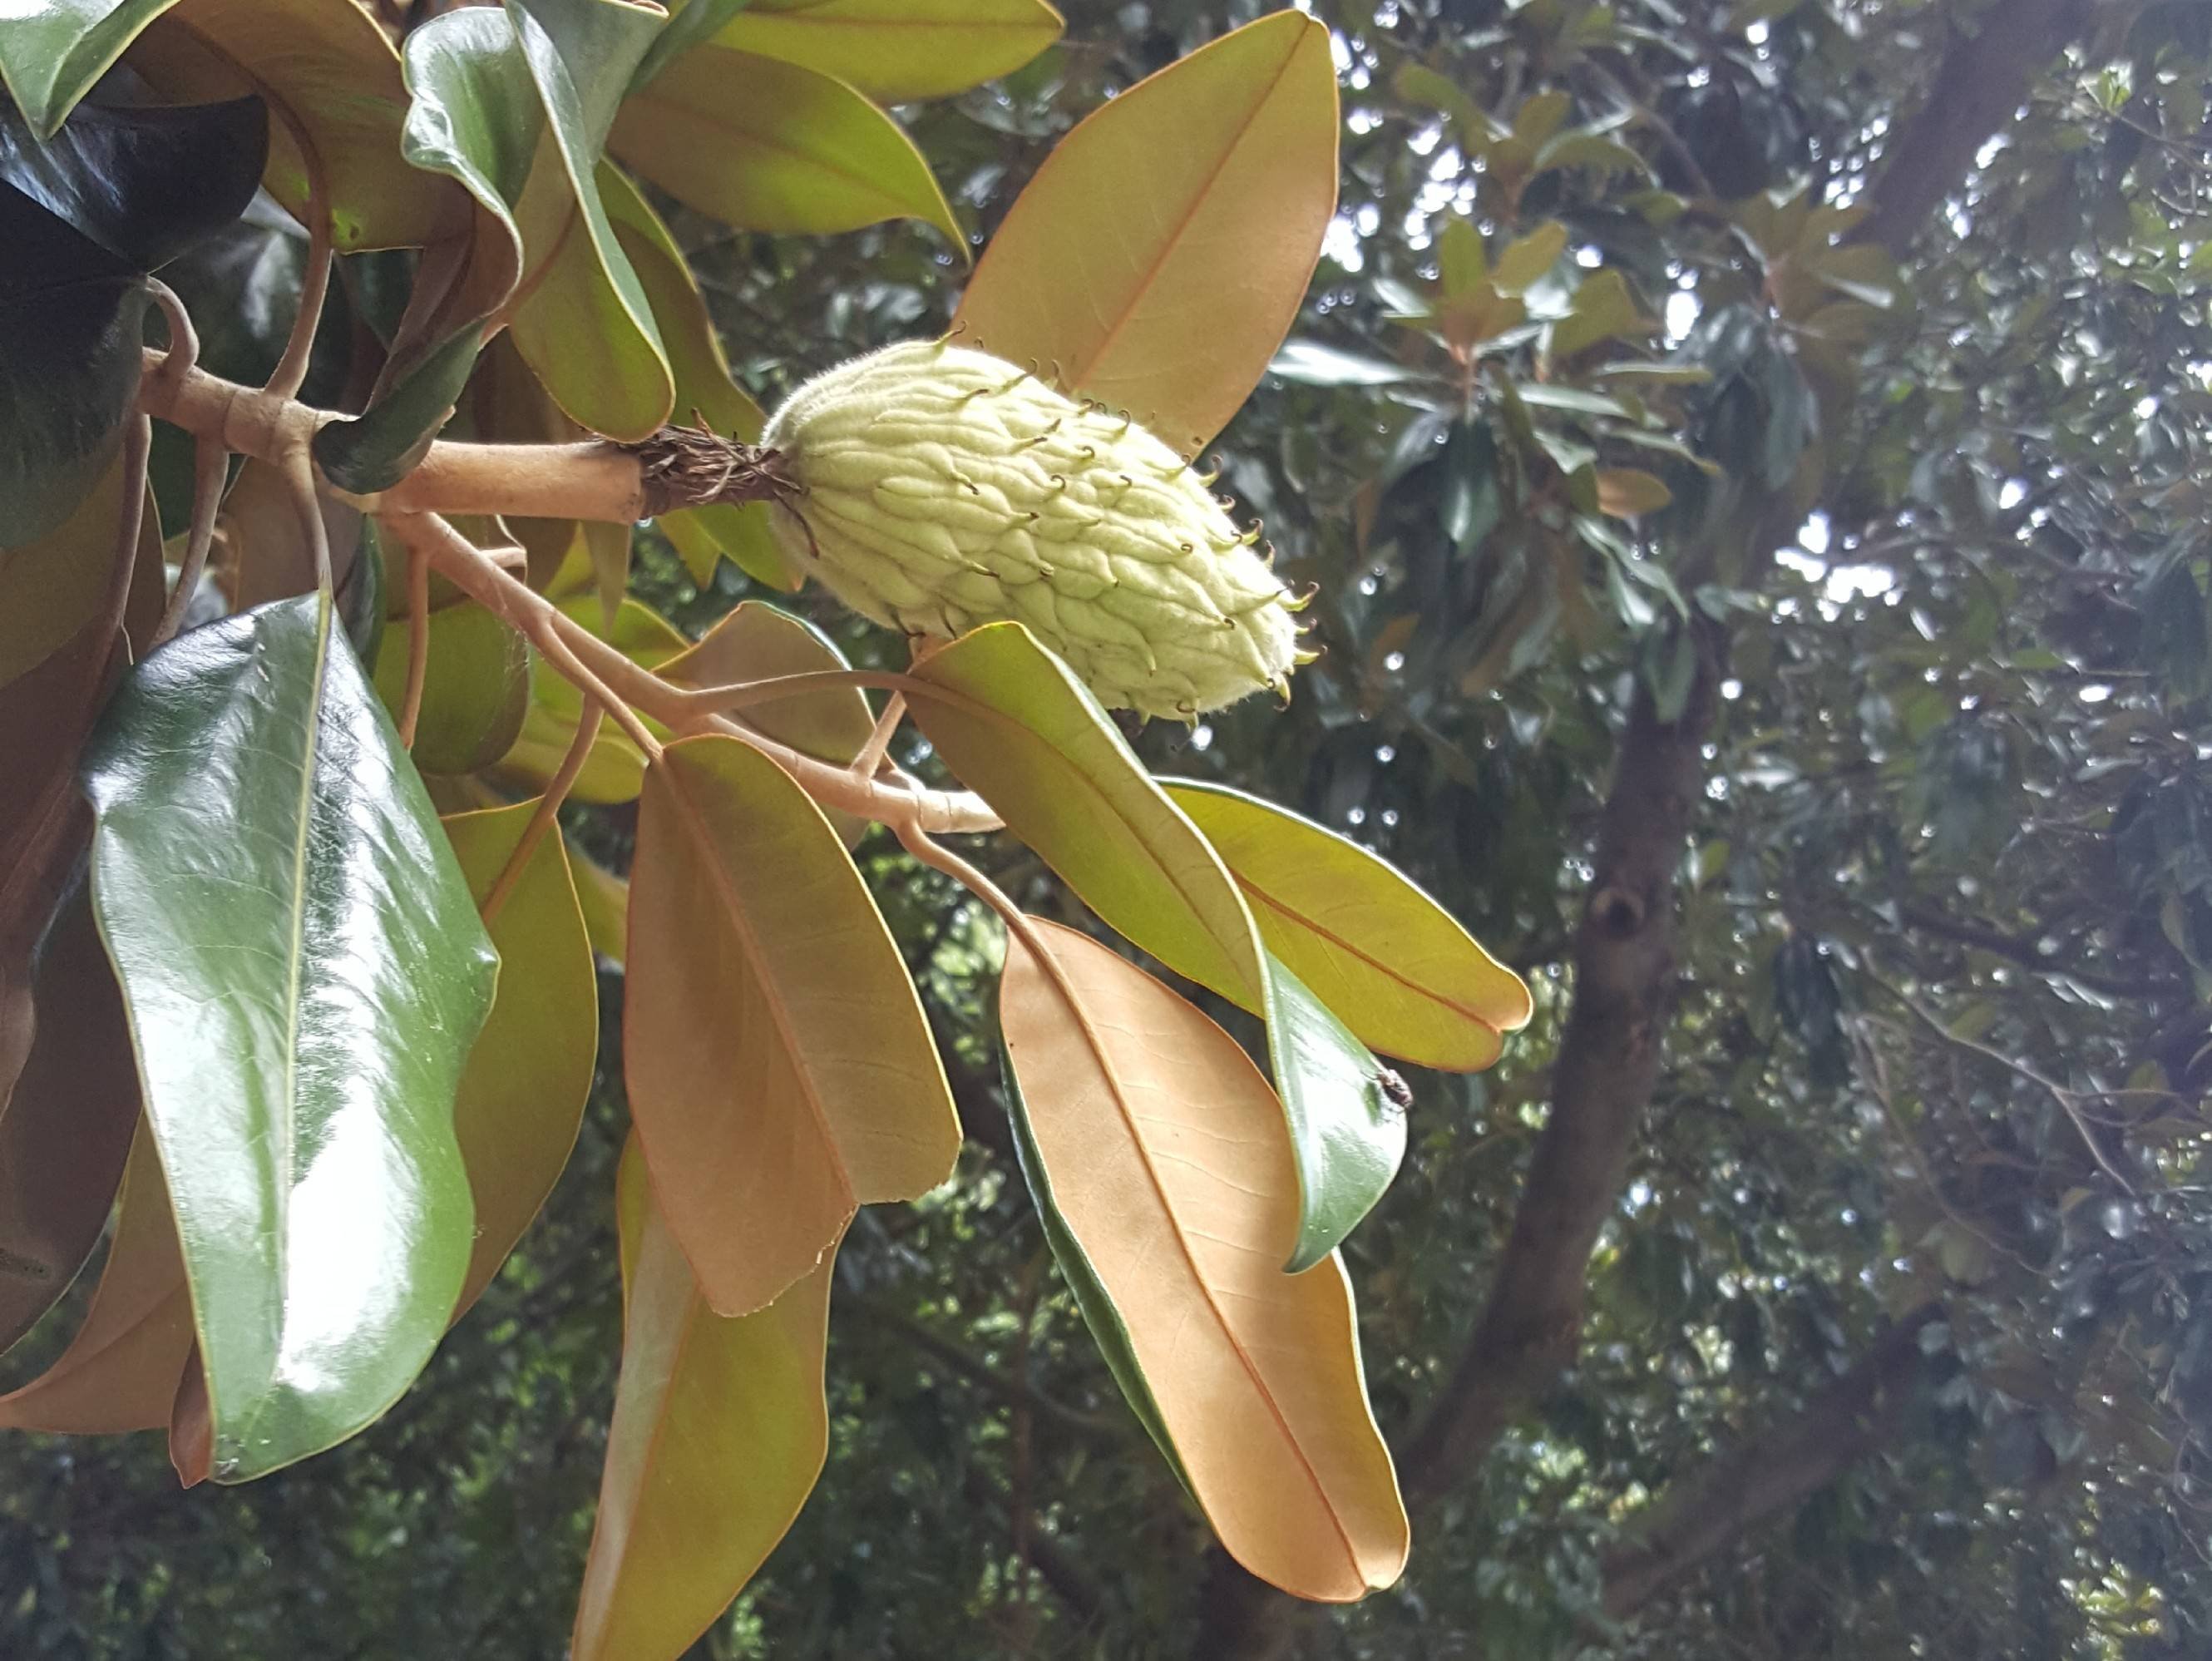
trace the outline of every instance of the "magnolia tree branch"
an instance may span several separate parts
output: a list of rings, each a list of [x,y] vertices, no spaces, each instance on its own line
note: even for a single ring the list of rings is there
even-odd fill
[[[385,491],[356,495],[322,483],[323,492],[366,512],[382,514],[501,514],[631,523],[678,508],[776,500],[791,488],[777,472],[770,452],[694,429],[665,428],[645,441],[627,445],[597,440],[563,444],[483,444],[438,441],[408,477]],[[273,462],[310,443],[322,426],[347,417],[307,405],[274,391],[259,391],[218,378],[188,364],[179,374],[151,349],[138,402],[143,411],[234,451]]]
[[[720,688],[710,700],[669,684],[575,621],[454,530],[443,515],[466,513],[633,522],[679,508],[780,500],[791,488],[776,469],[773,453],[702,432],[666,428],[642,444],[493,445],[434,442],[423,461],[395,487],[369,496],[335,490],[312,469],[312,440],[323,425],[343,417],[271,392],[246,388],[187,365],[179,373],[152,350],[140,393],[141,411],[191,431],[204,442],[276,465],[298,494],[325,493],[374,514],[416,557],[520,632],[653,757],[664,743],[647,720],[674,733],[719,732],[738,739],[774,759],[823,806],[931,834],[972,834],[1001,828],[997,814],[973,794],[927,788],[902,770],[842,767],[789,747],[723,709],[744,702],[744,688]],[[871,677],[828,677],[857,685]],[[319,569],[326,569],[327,553],[318,546]]]
[[[1798,1413],[1729,1449],[1677,1482],[1631,1522],[1626,1538],[1602,1559],[1605,1609],[1613,1619],[1624,1618],[1708,1562],[1748,1530],[1808,1498],[1893,1435],[1923,1361],[1922,1332],[1942,1317],[1939,1305],[1923,1305],[1887,1329],[1851,1367],[1813,1396]]]

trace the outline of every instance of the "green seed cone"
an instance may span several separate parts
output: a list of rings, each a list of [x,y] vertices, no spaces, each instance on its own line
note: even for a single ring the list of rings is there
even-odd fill
[[[1072,400],[1031,374],[978,350],[933,341],[901,344],[841,366],[806,383],[775,414],[762,438],[801,492],[771,515],[784,550],[857,612],[908,633],[951,637],[989,621],[1018,620],[1063,659],[1107,704],[1182,720],[1265,689],[1286,696],[1288,674],[1300,659],[1292,597],[1180,456],[1127,417]]]

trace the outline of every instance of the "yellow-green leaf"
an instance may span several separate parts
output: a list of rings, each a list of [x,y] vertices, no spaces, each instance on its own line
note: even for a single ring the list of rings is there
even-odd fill
[[[990,803],[1013,833],[1039,855],[1105,922],[1169,966],[1256,1013],[1264,1007],[1265,973],[1249,916],[1226,869],[1206,840],[1156,785],[1088,690],[1018,624],[988,624],[924,660],[913,674],[943,696],[915,695],[914,717],[956,776]]]
[[[454,1106],[455,1129],[475,1201],[476,1236],[455,1317],[475,1302],[540,1208],[568,1160],[591,1087],[599,1039],[596,977],[583,919],[561,835],[550,830],[536,844],[499,911],[486,925],[501,962],[494,1002],[462,1075]],[[538,804],[526,800],[509,806],[447,817],[442,824],[480,910],[517,847]]]
[[[1611,268],[1595,272],[1577,287],[1570,314],[1552,325],[1547,350],[1554,359],[1565,359],[1590,345],[1611,339],[1639,338],[1653,332],[1653,324],[1638,312],[1623,274]]]
[[[1455,215],[1448,219],[1436,240],[1441,291],[1447,300],[1472,291],[1485,282],[1487,262],[1480,234],[1468,218]]]
[[[543,660],[532,661],[531,701],[519,738],[501,760],[501,769],[542,787],[556,774],[574,739],[581,716],[583,697],[574,685]],[[606,630],[597,595],[587,594],[563,600],[561,610],[573,620],[605,638],[644,667],[657,669],[690,644],[674,627],[641,602],[626,599],[617,611],[613,630]],[[625,802],[637,797],[646,763],[635,744],[611,720],[602,724],[571,794],[576,800],[601,806]]]
[[[465,600],[428,613],[428,652],[422,697],[411,756],[425,773],[465,774],[492,764],[507,753],[520,733],[530,702],[531,654],[520,634],[479,605]],[[410,648],[410,629],[403,623],[382,630],[373,678],[379,697],[396,718],[404,704]]]
[[[1044,0],[756,0],[714,37],[719,45],[781,58],[841,79],[872,98],[891,103],[942,97],[1016,70],[1048,46],[1062,33],[1062,19]]]
[[[623,1356],[594,1529],[573,1642],[574,1661],[649,1661],[681,1655],[722,1612],[781,1538],[812,1488],[826,1456],[828,1430],[823,1365],[834,1250],[768,1308],[742,1317],[719,1317],[706,1304],[652,1194],[635,1136],[623,1158],[617,1199],[626,1304]]]
[[[625,104],[614,128],[612,149],[624,162],[688,205],[733,225],[760,230],[817,234],[844,231],[888,220],[910,216],[936,227],[965,253],[966,241],[924,159],[898,124],[844,82],[795,64],[709,44],[685,52]]]
[[[1498,257],[1494,278],[1495,286],[1502,294],[1519,295],[1548,272],[1564,250],[1567,238],[1566,228],[1557,221],[1548,221],[1510,244]]]
[[[1410,1537],[1392,1466],[1365,1398],[1349,1282],[1334,1255],[1297,1276],[1279,1272],[1298,1235],[1298,1192],[1279,1104],[1236,1042],[1192,1006],[1107,948],[1069,929],[1037,923],[1049,965],[1010,939],[1000,1013],[1033,1151],[1067,1230],[1118,1322],[1157,1416],[1194,1495],[1228,1551],[1249,1572],[1304,1598],[1349,1603],[1397,1579]]]
[[[399,150],[408,101],[398,56],[386,33],[362,7],[316,0],[182,0],[135,43],[125,61],[170,102],[203,102],[254,93],[280,100],[296,123],[271,119],[264,186],[302,224],[309,223],[309,165],[299,142],[302,133],[327,181],[333,240],[341,251],[422,246],[449,232],[464,205],[450,183],[406,164]]]
[[[1242,887],[1267,946],[1367,1044],[1421,1066],[1457,1072],[1488,1068],[1498,1058],[1502,1033],[1524,1025],[1532,1010],[1528,989],[1516,975],[1498,963],[1442,907],[1387,863],[1351,841],[1271,804],[1224,788],[1188,781],[1166,781],[1167,792],[1210,841]]]
[[[1335,201],[1338,105],[1328,27],[1294,10],[1266,17],[1208,45],[1119,95],[1068,133],[1024,190],[993,239],[963,301],[956,327],[1004,359],[1048,366],[1062,389],[1127,411],[1169,444],[1193,454],[1226,424],[1264,372],[1302,303]]]
[[[592,952],[619,966],[623,963],[626,953],[628,883],[573,847],[568,852],[576,893]]]
[[[762,410],[734,380],[704,301],[685,260],[660,218],[618,169],[602,165],[600,190],[617,235],[649,300],[673,374],[675,399],[672,419],[681,425],[702,422],[717,434],[750,442],[758,438],[766,421]],[[702,587],[713,576],[712,559],[702,569],[686,545],[702,538],[757,581],[786,591],[796,590],[803,580],[776,545],[768,522],[767,503],[689,509],[663,516],[661,527],[686,556],[687,566]]]
[[[864,882],[817,806],[781,769],[738,739],[713,733],[672,744],[645,778],[629,893],[624,1057],[630,1104],[659,1201],[712,1307],[732,1316],[758,1311],[820,1263],[860,1203],[917,1198],[950,1175],[961,1136],[948,1086],[910,978]]]
[[[0,1400],[0,1427],[81,1433],[109,1433],[167,1427],[179,1378],[194,1344],[191,1311],[180,1247],[152,1136],[142,1121],[127,1159],[108,1256],[82,1325],[64,1353],[40,1376]]]

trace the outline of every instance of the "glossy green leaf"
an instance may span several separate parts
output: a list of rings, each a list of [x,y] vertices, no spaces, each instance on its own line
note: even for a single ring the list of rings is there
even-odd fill
[[[474,602],[462,601],[428,614],[428,647],[422,703],[411,754],[418,768],[431,774],[465,774],[489,766],[506,755],[520,734],[529,707],[531,653],[518,631]],[[404,624],[385,630],[373,678],[377,692],[395,719],[404,703],[411,632]]]
[[[1036,948],[1012,937],[999,1001],[1006,1049],[1021,1083],[1027,1150],[1084,1262],[1074,1271],[1115,1313],[1101,1340],[1143,1377],[1140,1417],[1151,1415],[1176,1451],[1186,1482],[1228,1551],[1251,1573],[1308,1599],[1352,1602],[1397,1579],[1410,1541],[1394,1472],[1366,1399],[1349,1286],[1334,1256],[1295,1276],[1276,1269],[1297,1246],[1299,1207],[1293,1164],[1276,1098],[1230,1035],[1152,977],[1089,937],[1050,923],[1032,922]]]
[[[941,97],[1018,70],[1058,39],[1064,26],[1059,14],[1042,0],[754,0],[719,29],[717,45],[776,58],[835,76],[871,98],[888,104]]]
[[[257,101],[167,110],[84,109],[50,144],[34,140],[12,107],[0,109],[0,549],[31,542],[62,525],[106,466],[137,387],[146,294],[142,277],[235,217],[250,200],[261,168],[264,117]]]
[[[1524,1025],[1532,1008],[1527,988],[1516,975],[1496,961],[1447,911],[1384,861],[1358,844],[1273,805],[1218,785],[1164,780],[1164,789],[1211,842],[1243,891],[1267,947],[1364,1041],[1373,1048],[1423,1066],[1456,1072],[1486,1068],[1498,1058],[1502,1033]]]
[[[543,135],[544,117],[530,70],[503,10],[469,6],[434,17],[408,33],[403,51],[403,76],[410,100],[401,137],[401,155],[414,167],[453,179],[473,198],[477,210],[464,296],[456,301],[456,326],[480,320],[505,302],[521,275],[525,259],[524,238],[514,215]]]
[[[137,41],[127,63],[168,102],[201,102],[254,92],[281,103],[290,119],[272,122],[264,181],[270,192],[303,224],[310,223],[310,163],[297,128],[326,181],[332,241],[342,252],[425,245],[448,233],[454,205],[450,186],[408,166],[398,149],[408,101],[398,55],[384,30],[363,7],[325,0],[181,0]]]
[[[106,252],[121,270],[138,274],[160,269],[238,217],[251,199],[265,156],[267,118],[260,100],[251,96],[177,107],[85,106],[49,141],[34,139],[15,111],[0,106],[0,179]],[[10,271],[9,287],[50,284],[59,273]]]
[[[624,106],[615,125],[612,149],[626,164],[692,208],[738,227],[768,231],[829,234],[905,216],[938,228],[964,253],[966,242],[921,155],[897,123],[841,81],[793,64],[709,44],[685,53]]]
[[[1336,200],[1338,107],[1328,27],[1295,10],[1267,15],[1191,53],[1104,105],[1062,139],[998,228],[961,304],[957,326],[1007,361],[1052,366],[1060,386],[1130,412],[1171,446],[1192,455],[1225,425],[1263,374],[1302,305]]]
[[[532,657],[530,701],[519,737],[501,760],[501,769],[541,787],[554,777],[568,751],[581,716],[583,697],[573,684],[542,660]],[[612,630],[606,630],[597,596],[589,593],[562,602],[563,614],[610,641],[642,666],[657,669],[691,645],[680,632],[640,601],[626,599],[618,609]],[[644,777],[645,758],[634,742],[611,721],[603,721],[571,793],[576,800],[605,806],[635,800]]]
[[[1109,924],[1173,969],[1256,1013],[1264,1003],[1264,972],[1250,918],[1225,868],[1206,841],[1152,781],[1093,696],[1019,624],[986,625],[930,656],[913,671],[915,678],[949,697],[915,696],[914,717],[954,775],[992,805],[1013,834],[1029,845]]]
[[[720,1317],[707,1305],[651,1191],[639,1146],[633,1136],[618,1176],[617,1212],[626,1296],[623,1359],[572,1651],[576,1661],[637,1661],[682,1654],[719,1616],[781,1539],[814,1486],[826,1457],[829,1430],[823,1369],[835,1249],[768,1308],[742,1317]]]
[[[596,183],[600,161],[629,78],[666,18],[658,5],[628,0],[506,0],[517,41],[537,86],[545,116],[544,131],[567,177],[567,192],[530,191],[516,209],[532,271],[512,326],[515,344],[567,414],[594,432],[621,440],[644,439],[667,420],[672,407],[673,380],[647,296],[616,236]],[[541,149],[538,168],[550,165]]]
[[[672,744],[646,776],[630,880],[623,1062],[631,1110],[660,1202],[711,1306],[732,1316],[761,1309],[819,1264],[861,1204],[919,1197],[951,1175],[961,1129],[935,1047],[904,964],[862,879],[817,806],[781,769],[738,739],[712,733]]]
[[[137,1082],[120,998],[82,887],[64,904],[45,943],[33,986],[34,1032],[19,1077],[0,1080],[0,1350],[14,1343],[61,1296],[96,1244],[108,1215],[140,1114]]]
[[[124,988],[145,1097],[180,1232],[211,1407],[216,1479],[247,1480],[336,1444],[383,1413],[418,1372],[447,1323],[469,1257],[471,1202],[452,1124],[455,1086],[491,997],[497,962],[415,772],[320,597],[305,595],[187,632],[140,665],[119,688],[87,754],[85,783],[96,815],[91,883],[100,930]]]
[[[704,302],[683,255],[659,216],[618,169],[603,164],[599,184],[620,241],[647,296],[673,373],[675,422],[688,425],[702,421],[718,434],[750,442],[757,440],[766,421],[762,410],[735,381]],[[682,549],[693,533],[701,536],[752,578],[775,588],[794,591],[804,580],[776,545],[768,522],[767,503],[689,509],[663,516],[661,526]],[[692,564],[693,575],[703,586],[712,579],[711,562],[703,570]]]
[[[33,0],[27,3],[9,5],[0,33],[0,81],[38,138],[53,137],[78,102],[137,35],[176,0]]]
[[[1284,1272],[1298,1275],[1328,1257],[1380,1200],[1399,1171],[1407,1141],[1407,1114],[1390,1097],[1383,1070],[1372,1054],[1299,979],[1270,954],[1265,1010],[1272,1074],[1291,1134],[1299,1196],[1298,1230]]]
[[[491,1281],[552,1189],[573,1147],[592,1085],[598,1046],[597,985],[590,945],[561,835],[550,830],[538,840],[501,908],[487,926],[501,964],[495,997],[460,1080],[454,1110],[455,1129],[474,1198],[476,1239],[455,1315],[465,1311]],[[446,818],[445,828],[471,894],[481,908],[514,853],[538,805],[534,800]]]
[[[415,468],[450,417],[475,365],[483,339],[481,326],[471,323],[444,341],[400,377],[361,417],[326,423],[311,441],[316,463],[328,481],[339,490],[366,496],[390,488]]]
[[[112,1433],[168,1426],[179,1380],[193,1342],[192,1310],[177,1231],[152,1135],[142,1119],[126,1160],[106,1260],[85,1318],[68,1348],[44,1373],[0,1400],[0,1427],[74,1433]]]
[[[513,0],[502,9],[471,6],[437,17],[410,34],[404,56],[411,102],[402,150],[414,166],[451,176],[470,192],[479,209],[475,253],[451,319],[457,325],[482,319],[520,288],[526,296],[512,319],[511,338],[562,409],[590,429],[619,438],[645,437],[668,416],[673,391],[648,307],[599,201],[594,177],[620,91],[662,21],[659,12],[624,0]]]

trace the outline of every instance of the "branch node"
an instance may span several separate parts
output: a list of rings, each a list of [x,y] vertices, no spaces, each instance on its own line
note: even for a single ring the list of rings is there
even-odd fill
[[[703,426],[694,428],[664,426],[644,441],[618,447],[638,459],[642,480],[641,518],[684,508],[788,499],[799,494],[800,488],[785,469],[782,452],[726,439]]]

